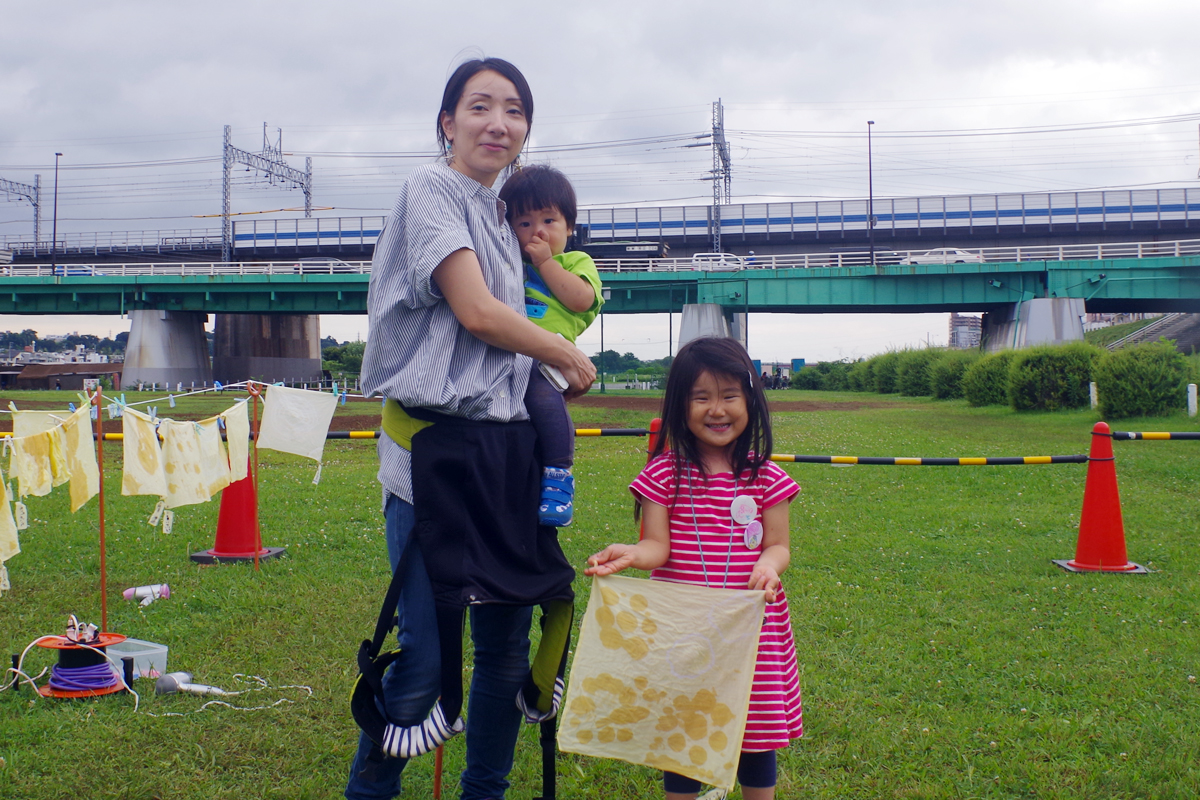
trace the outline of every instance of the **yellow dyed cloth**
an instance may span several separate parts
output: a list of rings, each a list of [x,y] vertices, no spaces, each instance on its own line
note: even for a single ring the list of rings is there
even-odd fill
[[[125,408],[122,414],[123,428],[123,466],[122,495],[149,495],[164,496],[168,493],[162,452],[152,419],[147,415],[130,408]]]
[[[62,450],[70,483],[69,487],[71,511],[75,512],[99,492],[100,477],[88,406],[83,406],[64,422],[62,428]]]
[[[166,479],[165,508],[170,509],[182,506],[207,502],[211,496],[201,463],[203,452],[199,426],[194,421],[160,420],[159,431],[163,438],[162,449]]]
[[[13,424],[13,436],[17,438],[33,435],[49,430],[61,424],[71,412],[59,411],[22,411],[12,410]]]
[[[201,479],[209,497],[214,496],[230,484],[230,463],[226,455],[226,450],[221,438],[218,416],[195,423],[199,435]]]
[[[248,413],[248,402],[239,402],[221,415],[225,422],[231,483],[244,479],[248,476],[249,443],[250,427]]]
[[[50,493],[52,487],[60,485],[69,479],[66,462],[63,456],[61,428],[54,428],[33,435],[11,439],[12,453],[9,472],[18,478],[20,496],[44,496]]]
[[[11,505],[6,495],[4,498],[0,498],[0,539],[0,565],[20,552],[18,533],[12,511]],[[3,483],[3,475],[0,473],[0,483]]]
[[[765,604],[762,591],[717,589],[615,576],[594,579],[589,603],[582,623],[558,734],[561,751],[622,760],[684,775],[713,786],[733,788],[747,715]]]
[[[294,454],[321,461],[327,433],[337,404],[338,396],[331,393],[294,389],[280,386],[270,386],[267,393],[261,429],[259,434],[258,447]]]

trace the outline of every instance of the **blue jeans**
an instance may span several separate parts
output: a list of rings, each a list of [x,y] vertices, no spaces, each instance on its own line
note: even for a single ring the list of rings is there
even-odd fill
[[[461,776],[462,800],[501,799],[506,792],[521,720],[515,701],[528,673],[529,631],[532,619],[532,607],[485,605],[470,607],[471,632],[475,650],[473,678],[468,699],[466,768]],[[440,694],[438,635],[432,592],[421,554],[411,536],[415,517],[412,505],[395,496],[388,496],[385,512],[388,555],[394,570],[405,548],[412,547],[398,603],[400,623],[398,638],[405,655],[391,665],[384,677],[385,714],[392,723],[402,727],[422,723]],[[407,760],[387,757],[362,733],[344,796],[349,800],[390,800],[400,794],[402,773]]]

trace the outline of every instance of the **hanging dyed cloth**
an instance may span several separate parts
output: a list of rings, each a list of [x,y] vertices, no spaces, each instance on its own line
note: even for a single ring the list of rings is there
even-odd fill
[[[201,465],[202,454],[199,427],[194,421],[160,420],[159,431],[163,438],[162,450],[166,480],[165,507],[171,509],[181,506],[207,502],[210,498]]]
[[[11,453],[10,472],[18,478],[19,496],[44,496],[50,493],[51,488],[66,481],[66,468],[61,449],[61,429],[53,429],[28,436],[10,439]]]
[[[10,589],[5,562],[20,552],[18,533],[9,500],[7,496],[7,491],[2,491],[4,497],[0,498],[0,551],[0,592]],[[4,481],[2,473],[0,475],[0,485]]]
[[[165,496],[168,492],[162,452],[152,418],[127,406],[122,416],[123,430],[123,462],[122,495],[148,495]]]
[[[235,482],[246,478],[248,474],[250,426],[247,407],[248,401],[241,401],[221,415],[225,422],[227,444],[230,475],[230,482]]]
[[[295,454],[316,460],[319,466],[313,483],[319,482],[322,455],[327,433],[337,404],[337,395],[271,385],[266,396],[264,414],[257,447]]]
[[[100,477],[96,453],[96,447],[92,432],[89,406],[83,406],[69,417],[62,425],[62,449],[70,483],[69,487],[71,511],[75,512],[99,492]]]
[[[13,438],[19,438],[37,434],[51,429],[59,425],[68,417],[71,412],[57,411],[19,411],[10,403],[13,421]]]
[[[200,452],[200,479],[209,497],[215,495],[229,485],[231,481],[230,463],[226,455],[225,447],[222,442],[218,416],[195,423],[199,436]]]
[[[733,787],[745,728],[765,606],[763,591],[717,589],[616,576],[595,579],[579,636],[558,735],[561,751],[616,759],[681,774],[712,786]]]

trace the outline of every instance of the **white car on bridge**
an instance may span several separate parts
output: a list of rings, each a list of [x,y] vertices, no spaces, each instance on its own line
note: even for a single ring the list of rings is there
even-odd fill
[[[985,260],[982,255],[957,248],[937,248],[921,254],[913,254],[898,262],[903,265],[922,264],[978,263],[983,263]]]

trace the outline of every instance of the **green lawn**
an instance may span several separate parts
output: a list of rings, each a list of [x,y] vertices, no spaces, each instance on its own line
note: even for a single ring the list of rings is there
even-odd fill
[[[807,736],[781,755],[779,798],[1196,797],[1200,790],[1195,754],[1200,745],[1200,529],[1200,442],[1116,442],[1115,447],[1130,559],[1155,570],[1148,576],[1068,575],[1049,562],[1073,556],[1086,470],[1082,465],[1015,467],[902,467],[786,465],[804,489],[791,511],[793,560],[785,577],[802,671]],[[293,699],[270,710],[239,711],[218,707],[185,716],[150,716],[196,710],[202,698],[153,695],[151,681],[140,681],[141,709],[127,695],[75,702],[32,700],[30,691],[0,693],[0,797],[10,800],[54,798],[339,798],[357,735],[347,704],[358,640],[370,636],[388,575],[372,442],[329,442],[322,482],[312,486],[313,462],[263,451],[260,509],[265,545],[287,547],[287,557],[261,565],[197,566],[187,555],[212,546],[218,502],[180,509],[170,536],[146,525],[154,499],[119,496],[120,445],[106,444],[110,630],[170,646],[170,669],[194,672],[197,681],[237,689],[234,673],[256,674],[277,686],[308,685],[314,693],[272,689],[233,700],[246,707]],[[1095,412],[1037,415],[895,396],[772,391],[775,399],[871,404],[851,410],[779,413],[775,420],[776,452],[865,456],[1014,456],[1086,453]],[[27,498],[32,523],[9,567],[14,590],[0,599],[0,642],[16,654],[40,634],[60,633],[70,612],[99,623],[96,500],[71,516],[64,489],[44,498]],[[642,439],[588,438],[577,444],[579,499],[575,525],[561,533],[564,550],[577,566],[604,543],[636,538],[627,486],[645,459]],[[641,767],[560,755],[561,798],[661,797],[656,775]],[[524,730],[509,797],[526,800],[541,792],[536,729]],[[153,582],[170,582],[173,596],[145,608],[120,599],[120,589]],[[404,797],[429,798],[434,760],[427,756],[409,766]],[[640,412],[591,408],[587,420],[611,426],[643,427],[650,420]],[[1121,422],[1122,430],[1200,430],[1197,420],[1179,417]],[[211,414],[231,404],[231,396],[179,401],[178,416]],[[461,737],[446,747],[447,796],[454,797],[464,749]],[[23,408],[32,400],[72,400],[67,392],[5,395]],[[377,415],[377,403],[341,407],[338,414]],[[26,664],[38,671],[55,659],[36,647]],[[575,584],[583,608],[589,584]]]

